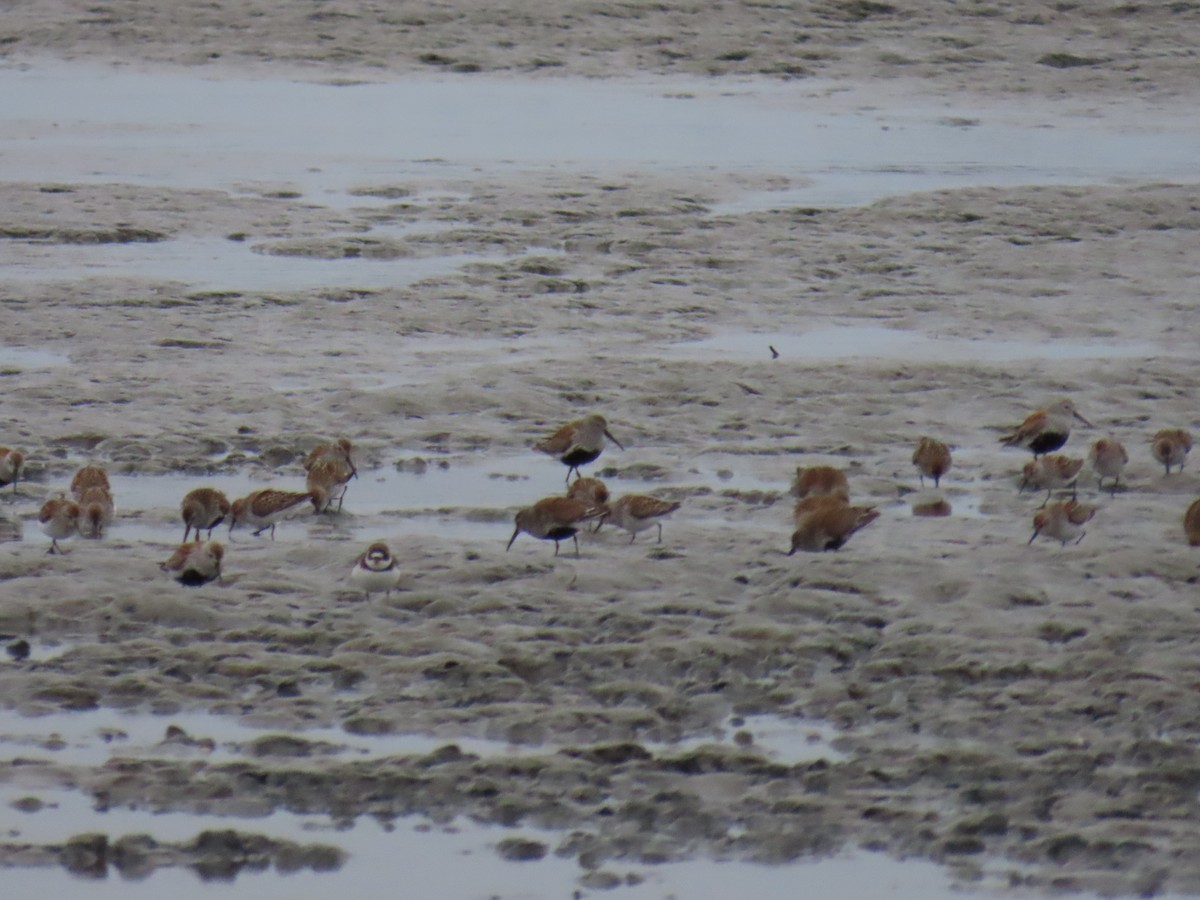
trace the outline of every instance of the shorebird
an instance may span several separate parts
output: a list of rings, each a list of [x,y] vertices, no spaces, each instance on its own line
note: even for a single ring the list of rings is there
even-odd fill
[[[1103,482],[1105,478],[1113,478],[1112,492],[1115,496],[1121,474],[1128,461],[1128,454],[1120,442],[1112,438],[1104,437],[1096,440],[1091,446],[1088,456],[1088,462],[1098,478],[1098,490],[1103,490]]]
[[[1022,492],[1027,487],[1047,490],[1047,495],[1043,507],[1049,502],[1053,491],[1069,487],[1074,490],[1078,476],[1084,466],[1084,460],[1055,453],[1038,457],[1023,466],[1023,480],[1020,488]]]
[[[949,448],[945,443],[927,436],[922,436],[912,456],[912,463],[918,470],[922,486],[926,476],[933,479],[936,488],[940,486],[940,478],[950,470],[952,462],[952,456]]]
[[[22,473],[24,466],[24,456],[21,451],[5,447],[0,447],[0,488],[12,483],[14,495],[16,491],[16,485]]]
[[[65,552],[58,547],[58,541],[67,539],[77,533],[80,513],[79,506],[73,501],[68,499],[61,492],[58,497],[45,502],[40,510],[38,519],[44,533],[51,538],[52,542],[48,553],[52,554]]]
[[[386,543],[378,542],[369,546],[367,550],[358,557],[349,575],[350,582],[364,592],[368,597],[373,592],[384,591],[388,596],[397,585],[400,574],[395,561]]]
[[[1163,464],[1169,476],[1172,466],[1178,465],[1181,472],[1187,455],[1192,447],[1192,440],[1190,435],[1185,429],[1162,429],[1155,434],[1151,442],[1152,452],[1156,460]]]
[[[106,527],[112,522],[114,515],[114,504],[110,492],[105,488],[94,486],[83,490],[79,496],[77,504],[80,510],[78,527],[81,535],[86,538],[101,538]]]
[[[603,481],[597,478],[580,476],[568,486],[567,496],[578,500],[594,507],[606,506],[610,497],[610,493]]]
[[[579,476],[568,487],[567,496],[580,501],[607,514],[609,510],[608,502],[610,498],[610,493],[606,485],[598,478]],[[603,522],[603,515],[596,520],[593,532],[598,531]]]
[[[1082,527],[1093,517],[1096,511],[1095,507],[1079,503],[1075,500],[1055,501],[1039,511],[1033,518],[1034,531],[1028,543],[1032,544],[1040,534],[1060,541],[1064,546],[1071,541],[1079,543],[1086,533]]]
[[[85,489],[96,487],[102,488],[110,491],[110,484],[105,469],[92,465],[87,465],[79,469],[74,475],[69,489],[77,502]]]
[[[355,471],[345,458],[337,456],[329,456],[316,460],[307,470],[306,487],[311,497],[315,512],[319,513],[333,511],[340,513],[349,481],[356,475]],[[330,510],[336,500],[338,509]]]
[[[269,529],[273,541],[276,524],[288,513],[301,504],[312,498],[308,492],[293,492],[274,489],[259,489],[233,502],[230,508],[230,535],[240,522],[257,529],[253,533],[256,537]]]
[[[630,545],[635,542],[637,534],[656,526],[658,530],[658,543],[662,542],[662,520],[678,509],[682,504],[677,501],[665,501],[650,496],[633,494],[624,496],[617,500],[604,519],[631,533]]]
[[[340,438],[335,441],[317,446],[308,455],[303,465],[306,471],[311,471],[315,464],[322,460],[333,459],[342,461],[349,472],[347,479],[357,477],[357,471],[351,458],[352,444],[348,438]]]
[[[845,501],[849,501],[849,485],[845,472],[830,466],[812,466],[810,467],[798,467],[792,487],[792,493],[799,498],[803,498],[814,495],[821,496],[829,495],[841,497]]]
[[[188,492],[183,499],[180,506],[181,516],[185,524],[185,533],[183,541],[187,542],[190,532],[194,529],[197,540],[201,530],[207,530],[210,539],[213,530],[221,524],[229,513],[231,506],[225,494],[219,490],[207,487],[201,487]]]
[[[847,499],[838,494],[814,494],[798,499],[794,506],[793,513],[794,522],[798,525],[807,515],[823,510],[843,507],[848,505]]]
[[[218,541],[197,541],[182,543],[170,557],[160,565],[160,569],[172,573],[174,578],[186,586],[200,586],[220,579],[224,548]]]
[[[579,555],[577,532],[582,523],[603,515],[603,511],[573,498],[565,497],[549,497],[540,500],[532,506],[519,510],[514,519],[515,529],[505,550],[509,550],[521,531],[537,539],[554,541],[556,557],[559,552],[559,542],[568,538],[574,540],[576,556]]]
[[[1200,499],[1198,499],[1190,505],[1185,514],[1184,519],[1184,528],[1188,541],[1191,546],[1200,546]]]
[[[579,473],[579,467],[594,461],[600,456],[605,444],[606,437],[624,451],[623,445],[609,432],[605,418],[597,414],[591,414],[579,420],[564,425],[551,436],[533,445],[536,450],[558,458],[564,465],[568,466],[567,477],[568,482],[572,472]]]
[[[1066,442],[1070,433],[1073,418],[1091,427],[1091,423],[1078,412],[1070,399],[1064,398],[1045,408],[1040,409],[1028,416],[1016,430],[1001,439],[1001,443],[1007,446],[1017,446],[1030,450],[1035,457],[1060,449]]]
[[[879,517],[880,513],[873,507],[851,506],[847,504],[822,506],[797,520],[797,527],[792,536],[789,556],[800,550],[811,552],[821,552],[840,549],[853,534]]]

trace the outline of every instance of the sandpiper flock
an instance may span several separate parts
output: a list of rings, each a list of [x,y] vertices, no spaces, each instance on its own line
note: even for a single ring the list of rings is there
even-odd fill
[[[220,583],[226,547],[212,536],[219,526],[227,525],[230,536],[239,525],[273,541],[278,524],[310,507],[315,515],[340,514],[352,480],[358,477],[352,441],[344,437],[313,447],[303,461],[304,489],[262,488],[232,500],[215,487],[198,485],[182,496],[179,507],[184,530],[181,544],[159,567],[182,586]],[[607,524],[629,533],[632,545],[643,531],[656,531],[656,543],[662,543],[664,521],[681,508],[681,502],[633,492],[614,499],[603,480],[582,474],[581,468],[597,461],[609,442],[624,450],[602,415],[592,413],[565,424],[531,447],[566,466],[566,493],[539,498],[516,512],[506,551],[522,536],[553,543],[556,557],[567,540],[578,557],[580,532],[595,533]],[[1033,458],[1020,469],[1018,491],[1046,492],[1032,516],[1031,545],[1040,537],[1065,545],[1081,542],[1101,507],[1079,500],[1079,481],[1088,466],[1100,493],[1108,479],[1111,499],[1115,500],[1130,457],[1124,445],[1111,435],[1095,438],[1085,457],[1063,453],[1075,422],[1095,428],[1066,397],[1035,411],[1000,439],[1002,446],[1030,451]],[[850,483],[845,471],[829,465],[798,466],[790,489],[795,498],[788,553],[837,551],[883,515],[877,505],[851,502]],[[48,554],[66,553],[63,543],[72,538],[103,539],[117,514],[114,496],[105,467],[90,462],[75,471],[68,488],[42,503],[36,519],[50,541]],[[402,565],[386,542],[376,540],[351,562],[345,580],[356,592],[389,594],[400,587]],[[952,470],[952,447],[926,434],[916,439],[911,458],[923,491],[928,478],[936,492]],[[1191,434],[1183,428],[1161,428],[1148,439],[1149,456],[1164,468],[1164,477],[1182,471],[1192,446]],[[27,457],[18,449],[0,446],[0,487],[11,486],[14,496],[27,471]],[[922,494],[911,506],[916,516],[952,515],[952,506],[940,493]],[[1195,499],[1183,514],[1183,537],[1191,546],[1200,546],[1200,499]]]

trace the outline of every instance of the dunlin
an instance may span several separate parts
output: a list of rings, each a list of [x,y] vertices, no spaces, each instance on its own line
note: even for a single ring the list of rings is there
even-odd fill
[[[396,587],[400,574],[395,561],[386,543],[378,542],[370,545],[366,551],[358,557],[349,577],[350,582],[369,596],[373,592],[383,591],[388,595]]]
[[[12,483],[14,494],[16,490],[16,485],[23,471],[24,465],[24,456],[21,451],[5,447],[0,447],[0,488]]]
[[[305,471],[310,471],[318,461],[333,459],[343,462],[349,473],[348,478],[353,478],[357,476],[357,471],[351,458],[352,444],[348,438],[340,438],[336,441],[320,445],[312,450],[308,455],[304,464]]]
[[[567,496],[580,501],[605,513],[609,511],[608,502],[610,498],[610,493],[604,482],[597,478],[580,476],[568,486]],[[603,522],[603,517],[599,517],[592,531],[598,531]]]
[[[311,495],[306,492],[293,492],[274,489],[259,489],[233,502],[230,509],[230,535],[237,525],[243,523],[256,529],[253,533],[257,536],[269,529],[273,541],[276,524],[295,508],[311,499]]]
[[[837,496],[846,501],[849,501],[849,486],[847,478],[843,471],[830,466],[812,466],[810,467],[798,467],[792,487],[792,493],[799,498],[811,496]]]
[[[932,478],[936,487],[940,487],[940,478],[946,474],[951,468],[952,460],[950,449],[945,443],[924,435],[920,439],[912,457],[912,463],[918,470],[922,486],[926,476]]]
[[[220,579],[224,548],[222,544],[214,540],[205,541],[183,542],[170,557],[159,566],[162,570],[172,573],[173,577],[185,586],[200,586]]]
[[[74,536],[78,531],[80,510],[77,504],[60,493],[58,497],[45,502],[40,510],[38,519],[44,533],[51,538],[52,542],[48,552],[52,554],[64,552],[58,546],[58,541]]]
[[[610,493],[603,481],[597,478],[580,476],[568,486],[567,496],[581,501],[591,506],[597,507],[606,506],[610,497]]]
[[[70,486],[70,490],[74,498],[78,501],[85,489],[97,487],[110,491],[110,484],[105,469],[99,466],[87,465],[79,469],[74,475]]]
[[[568,467],[567,476],[568,481],[572,472],[578,473],[580,466],[593,462],[600,456],[605,444],[606,437],[624,451],[623,445],[609,432],[605,418],[597,414],[591,414],[581,419],[564,425],[550,437],[533,445],[534,449],[556,457]]]
[[[1032,413],[1016,430],[1001,439],[1001,443],[1007,446],[1016,446],[1030,450],[1036,457],[1060,449],[1066,442],[1069,436],[1073,418],[1091,427],[1091,423],[1078,412],[1070,399],[1064,398],[1045,408]]]
[[[1156,460],[1163,464],[1169,476],[1172,467],[1177,465],[1182,472],[1185,460],[1192,446],[1192,440],[1190,435],[1185,429],[1162,429],[1155,434],[1151,442],[1152,452]]]
[[[515,529],[505,550],[510,549],[517,536],[523,532],[537,539],[554,541],[556,557],[559,552],[559,542],[568,538],[574,541],[577,557],[579,552],[577,532],[582,523],[602,515],[604,511],[573,498],[565,497],[549,497],[540,500],[532,506],[520,510],[515,517]]]
[[[1096,511],[1094,507],[1080,503],[1074,500],[1052,502],[1037,513],[1033,518],[1034,531],[1028,543],[1032,544],[1040,534],[1059,541],[1064,545],[1071,541],[1079,543],[1086,533],[1082,527],[1093,517]]]
[[[82,537],[97,539],[103,536],[104,531],[114,518],[114,504],[110,492],[103,487],[93,486],[83,490],[79,496],[77,504],[80,510],[78,527]]]
[[[199,539],[201,530],[207,530],[210,539],[213,530],[220,525],[229,514],[231,506],[225,494],[219,490],[207,487],[201,487],[188,492],[183,499],[180,507],[182,520],[185,524],[184,543],[188,541],[189,534],[194,528],[196,539]]]
[[[1073,489],[1085,460],[1055,453],[1035,458],[1023,466],[1023,479],[1020,490],[1028,488],[1047,490],[1043,508],[1049,501],[1053,491],[1069,487]]]
[[[1128,461],[1128,454],[1120,442],[1112,438],[1098,438],[1091,446],[1088,456],[1089,464],[1098,477],[1098,489],[1103,490],[1103,482],[1105,478],[1113,478],[1113,483],[1111,487],[1114,496],[1119,485],[1120,476]]]
[[[605,520],[631,533],[630,545],[634,542],[638,533],[657,526],[658,532],[657,542],[662,543],[662,520],[678,509],[681,504],[677,501],[666,501],[646,495],[625,495],[615,502]]]
[[[800,550],[808,552],[819,552],[836,550],[842,547],[854,533],[877,519],[880,514],[875,508],[841,504],[823,506],[801,517],[797,522],[797,527],[792,536],[789,556]]]
[[[794,522],[798,525],[804,518],[813,513],[823,510],[848,506],[847,500],[839,494],[811,494],[796,501],[793,511]]]
[[[1190,505],[1185,514],[1184,521],[1184,528],[1188,541],[1191,546],[1200,546],[1200,499],[1198,499]]]
[[[311,497],[314,509],[318,513],[333,511],[340,513],[349,482],[355,475],[355,471],[345,458],[329,456],[317,460],[308,469],[306,480],[306,487]],[[334,501],[338,502],[336,510],[332,510]]]

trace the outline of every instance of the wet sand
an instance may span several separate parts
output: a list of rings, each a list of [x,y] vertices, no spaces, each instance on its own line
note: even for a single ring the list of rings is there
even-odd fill
[[[47,179],[23,175],[0,184],[5,329],[0,348],[6,418],[0,441],[27,453],[30,480],[0,493],[0,632],[32,652],[0,663],[4,864],[138,875],[151,867],[192,867],[221,877],[273,867],[356,885],[354,840],[340,831],[270,836],[266,815],[315,816],[327,824],[465,821],[512,830],[489,841],[499,858],[576,862],[579,890],[632,896],[662,863],[717,860],[786,864],[860,851],[936,861],[957,884],[1013,893],[1194,894],[1199,891],[1195,624],[1200,558],[1183,540],[1182,513],[1200,492],[1194,464],[1168,477],[1148,453],[1158,427],[1198,428],[1193,312],[1200,188],[1154,171],[1122,183],[998,185],[899,194],[859,205],[796,205],[796,172],[753,167],[443,165],[403,178],[361,176],[339,200],[254,170],[242,185],[106,179],[70,146]],[[588,7],[585,28],[466,6],[398,16],[397,31],[423,36],[398,54],[363,9],[295,6],[243,20],[234,41],[220,9],[163,20],[114,8],[85,30],[25,12],[7,23],[10,61],[44,66],[47,53],[104,62],[136,45],[140,64],[187,62],[229,78],[283,64],[304,79],[394,79],[431,67],[458,77],[693,73],[853,78],[855,103],[896,98],[898,70],[915,94],[1010,116],[1023,97],[1121,124],[1157,110],[1163,132],[1193,65],[1170,48],[1196,31],[1192,9],[1097,15],[1016,5],[933,21],[879,4],[840,4],[802,14],[814,40],[759,38],[765,7]],[[341,515],[288,519],[272,541],[237,531],[228,542],[224,583],[185,590],[157,570],[180,535],[176,509],[186,485],[302,487],[304,453],[337,434],[354,439],[360,471]],[[592,467],[617,495],[635,491],[683,501],[658,544],[608,528],[582,538],[579,558],[523,536],[505,553],[515,508],[563,490],[564,467],[529,448],[560,422],[601,411],[620,440]],[[1065,449],[1076,456],[1106,433],[1130,448],[1125,490],[1100,494],[1088,473],[1079,493],[1100,508],[1080,544],[1028,543],[1040,495],[1017,493],[1024,454],[997,441],[1038,404],[1066,394],[1096,426],[1076,429]],[[838,553],[787,556],[794,468],[819,462],[846,469],[854,501],[876,505],[883,515]],[[35,512],[86,461],[109,467],[119,519],[104,541],[71,540],[69,555],[48,557]],[[242,838],[160,834],[155,844],[79,839],[64,794],[97,808],[194,816],[195,832],[243,818]],[[942,485],[950,517],[913,517],[923,493],[908,457],[927,432],[953,445],[956,463]],[[387,539],[404,568],[400,591],[364,600],[345,580],[354,557],[374,538]],[[296,285],[294,270],[255,267],[254,260],[394,266],[395,280],[351,266]],[[64,715],[138,714],[136,740],[109,721],[63,740]],[[811,743],[815,755],[786,755],[765,735],[791,723],[785,747]],[[1095,60],[1061,66],[1036,60],[1059,51]]]

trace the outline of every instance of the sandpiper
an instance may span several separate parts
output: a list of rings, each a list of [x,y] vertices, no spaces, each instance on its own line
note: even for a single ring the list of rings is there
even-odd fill
[[[80,511],[78,527],[82,537],[96,539],[102,537],[104,531],[114,518],[114,504],[110,492],[105,488],[95,486],[83,489],[77,501]]]
[[[231,503],[229,534],[240,522],[256,529],[253,533],[256,537],[269,529],[273,541],[276,524],[288,513],[301,504],[312,499],[308,492],[293,492],[274,489],[259,489]]]
[[[160,569],[172,573],[173,577],[185,586],[200,586],[220,579],[224,548],[219,542],[211,540],[206,541],[183,542],[170,557],[160,565]]]
[[[1048,503],[1054,490],[1072,487],[1073,491],[1079,474],[1083,467],[1085,460],[1055,453],[1041,456],[1025,464],[1023,468],[1023,480],[1019,491],[1026,488],[1045,489],[1047,493],[1043,507]]]
[[[854,533],[877,519],[880,514],[874,507],[853,506],[846,504],[834,505],[830,504],[818,508],[800,518],[792,537],[789,556],[800,550],[808,552],[819,552],[836,550],[842,547]]]
[[[1164,465],[1166,474],[1170,474],[1172,466],[1177,466],[1182,471],[1185,460],[1192,446],[1192,440],[1190,434],[1185,429],[1162,429],[1155,434],[1151,442],[1151,447],[1154,458]]]
[[[517,536],[523,532],[537,539],[554,541],[556,557],[559,552],[559,542],[568,538],[574,540],[576,556],[579,555],[577,532],[582,523],[603,515],[602,510],[570,497],[547,497],[519,511],[514,518],[515,529],[505,550],[510,549]]]
[[[16,490],[16,485],[24,469],[24,456],[21,451],[6,447],[0,447],[0,488],[12,484],[14,494]]]
[[[306,480],[306,487],[311,497],[314,509],[317,513],[341,511],[345,495],[349,482],[355,475],[355,471],[346,458],[335,456],[329,456],[316,460],[308,469]],[[336,511],[332,509],[335,499],[337,503]]]
[[[597,478],[580,476],[570,483],[567,492],[567,496],[578,500],[594,507],[606,506],[610,497],[610,493],[604,482]]]
[[[936,487],[940,487],[940,478],[950,470],[952,462],[952,457],[949,447],[943,442],[928,436],[922,436],[912,456],[912,463],[918,470],[922,486],[926,477],[932,478]]]
[[[385,542],[372,543],[356,560],[349,577],[350,582],[364,592],[368,597],[373,592],[383,591],[387,596],[397,585],[400,574],[395,560]]]
[[[73,501],[68,499],[61,492],[58,497],[45,502],[39,512],[38,519],[44,533],[51,538],[52,542],[48,553],[52,554],[65,552],[58,546],[58,541],[67,539],[77,533],[80,513],[79,506]]]
[[[656,526],[658,530],[657,543],[662,542],[662,520],[681,507],[681,503],[677,501],[665,501],[651,496],[634,494],[622,496],[612,507],[605,520],[631,533],[630,545],[635,542],[637,534]]]
[[[838,494],[813,494],[796,500],[793,510],[793,517],[795,524],[799,525],[804,518],[813,513],[823,510],[843,507],[848,505],[847,499]]]
[[[610,498],[610,493],[604,482],[597,478],[580,476],[568,485],[567,496],[580,501],[607,514],[609,510],[608,502]],[[597,520],[592,532],[598,531],[604,520],[602,515]]]
[[[830,495],[841,497],[844,501],[849,501],[849,486],[847,477],[843,471],[833,466],[820,466],[798,467],[792,486],[792,493],[799,498]]]
[[[1006,446],[1017,446],[1030,450],[1035,457],[1060,449],[1066,442],[1070,433],[1073,418],[1091,427],[1091,423],[1078,412],[1070,399],[1064,398],[1029,415],[1018,428],[1000,440]]]
[[[193,528],[198,540],[202,530],[208,531],[208,538],[212,537],[212,531],[222,523],[230,511],[231,505],[225,494],[219,490],[207,487],[201,487],[188,492],[183,499],[180,506],[182,520],[185,524],[185,534],[182,540],[186,543]]]
[[[343,437],[335,441],[317,446],[308,455],[304,463],[305,471],[311,471],[315,464],[322,460],[333,459],[343,462],[349,473],[348,478],[357,477],[357,471],[351,458],[352,444],[349,439]]]
[[[1190,505],[1185,514],[1184,519],[1184,528],[1188,541],[1191,546],[1200,546],[1200,499],[1198,499]]]
[[[87,465],[79,469],[74,475],[70,486],[70,490],[74,498],[78,501],[85,489],[96,487],[111,490],[106,471],[101,467],[93,465]]]
[[[594,461],[600,456],[605,444],[606,437],[624,451],[623,445],[609,432],[605,418],[597,414],[591,414],[579,420],[564,425],[551,436],[533,445],[535,449],[557,458],[568,467],[567,476],[568,482],[572,472],[579,473],[579,467]]]
[[[1098,490],[1103,490],[1103,482],[1105,478],[1113,478],[1111,489],[1114,496],[1119,485],[1119,480],[1122,472],[1128,462],[1128,455],[1123,445],[1118,441],[1109,437],[1104,437],[1096,440],[1089,449],[1088,460],[1092,470],[1096,473],[1098,480]]]
[[[1032,544],[1040,534],[1060,541],[1064,546],[1071,541],[1079,543],[1086,533],[1082,527],[1095,515],[1095,507],[1079,503],[1075,499],[1051,503],[1037,513],[1033,518],[1034,531],[1028,543]]]

